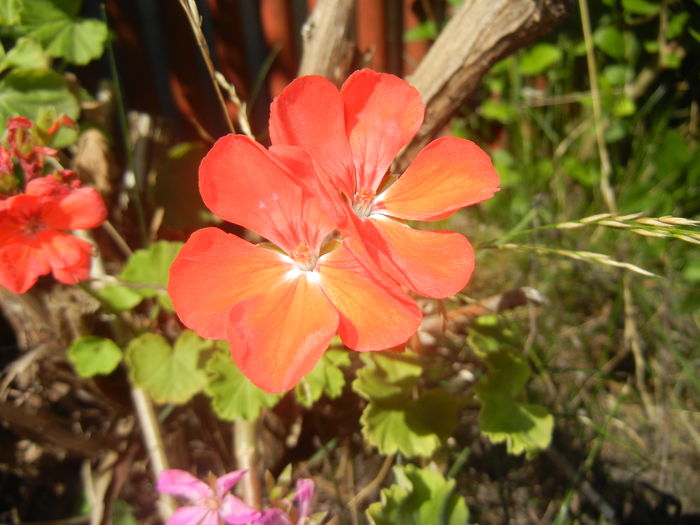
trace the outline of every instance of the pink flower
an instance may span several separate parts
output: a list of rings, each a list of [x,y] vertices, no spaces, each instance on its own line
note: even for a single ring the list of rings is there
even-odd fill
[[[166,525],[219,525],[222,521],[231,525],[241,525],[253,523],[261,517],[261,513],[247,505],[229,491],[241,478],[247,471],[241,470],[230,472],[216,479],[212,487],[185,471],[174,469],[163,470],[160,476],[157,487],[158,491],[181,496],[191,501],[193,505],[181,507],[169,517]]]

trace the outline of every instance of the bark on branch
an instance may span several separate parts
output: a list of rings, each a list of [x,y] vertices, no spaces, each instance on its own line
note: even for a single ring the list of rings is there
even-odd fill
[[[321,75],[338,84],[342,82],[347,74],[354,51],[354,40],[349,36],[355,5],[355,0],[319,0],[313,12],[302,28],[303,54],[298,76],[314,74]]]
[[[435,137],[452,116],[474,93],[483,77],[495,62],[554,29],[557,22],[567,14],[570,8],[569,0],[473,0],[464,2],[448,23],[408,81],[418,89],[426,106],[425,123],[414,139],[397,158],[396,166],[400,173],[420,149]]]

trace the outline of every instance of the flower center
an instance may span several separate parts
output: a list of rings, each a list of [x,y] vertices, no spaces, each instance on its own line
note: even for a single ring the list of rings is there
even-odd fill
[[[300,270],[307,271],[313,270],[317,261],[317,257],[312,252],[306,242],[301,242],[296,249],[290,255]]]
[[[366,217],[370,215],[376,195],[374,191],[364,188],[357,192],[356,192],[353,198],[353,209],[359,217]]]

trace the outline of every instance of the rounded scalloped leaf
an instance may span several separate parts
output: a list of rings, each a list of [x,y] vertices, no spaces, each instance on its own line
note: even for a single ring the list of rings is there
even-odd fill
[[[298,402],[306,407],[310,407],[324,394],[331,399],[339,397],[345,385],[345,377],[340,367],[350,365],[350,358],[347,351],[339,350],[327,350],[312,371],[303,378],[295,387],[295,392]]]
[[[42,69],[16,69],[6,74],[0,82],[0,128],[4,128],[8,119],[14,116],[24,116],[32,120],[36,120],[42,108],[54,108],[58,114],[62,113],[75,120],[81,112],[76,98],[70,91],[64,78],[60,75],[50,70]]]
[[[210,357],[205,366],[206,371],[209,375],[209,382],[205,389],[205,393],[212,398],[212,405],[217,415],[223,420],[232,421],[238,419],[253,420],[257,418],[263,408],[273,407],[283,395],[277,394],[270,394],[260,389],[244,376],[233,361],[230,355],[225,352],[216,352]]]
[[[127,347],[126,356],[132,382],[143,389],[158,403],[184,403],[206,386],[207,378],[205,372],[198,367],[199,356],[201,351],[210,347],[213,343],[200,337],[192,331],[186,330],[180,335],[173,348],[164,337],[156,334],[145,334],[131,341]]]
[[[102,20],[93,19],[77,18],[81,0],[32,0],[32,8],[23,10],[21,17],[22,24],[30,36],[38,40],[50,55],[78,65],[84,65],[97,58],[103,54],[108,34],[107,26]]]
[[[399,399],[371,401],[365,408],[360,419],[363,434],[369,443],[377,447],[383,455],[387,455],[399,452],[408,457],[418,456],[430,457],[452,433],[457,424],[459,403],[449,392],[441,389],[434,389],[425,393],[416,400]]]
[[[455,479],[445,479],[441,473],[430,468],[420,469],[410,464],[404,467],[396,466],[394,472],[396,483],[381,491],[380,501],[370,505],[366,513],[371,525],[417,524],[441,523],[447,525],[464,525],[468,523],[469,513],[464,498],[455,492]]]
[[[73,365],[80,376],[84,378],[88,378],[97,375],[108,375],[118,366],[122,359],[122,352],[115,342],[109,339],[96,336],[85,336],[74,340],[67,352],[68,359]]]
[[[161,306],[169,310],[174,311],[167,289],[170,266],[184,244],[180,242],[158,241],[146,248],[135,251],[130,257],[120,275],[123,280],[145,285],[132,290],[145,298],[156,297]]]

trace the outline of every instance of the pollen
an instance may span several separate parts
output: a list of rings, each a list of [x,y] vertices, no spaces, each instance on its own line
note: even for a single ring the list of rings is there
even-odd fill
[[[374,191],[364,188],[357,192],[356,192],[353,198],[353,209],[359,217],[365,217],[369,216],[372,210],[376,194]]]

